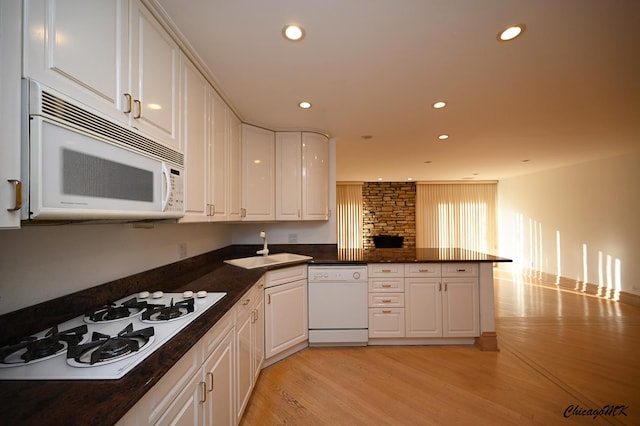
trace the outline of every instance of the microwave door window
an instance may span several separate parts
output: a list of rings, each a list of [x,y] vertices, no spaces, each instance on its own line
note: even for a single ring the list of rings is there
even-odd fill
[[[154,172],[114,161],[71,150],[65,148],[62,153],[63,157],[63,186],[62,191],[64,195],[102,198],[109,199],[154,202]]]
[[[100,218],[106,214],[112,217],[137,217],[142,213],[161,212],[163,184],[162,162],[157,160],[80,132],[45,121],[42,121],[42,157],[39,162],[42,166],[41,182],[42,186],[42,213],[54,215],[60,209],[68,210],[65,215],[75,215],[79,218]],[[75,213],[69,212],[71,208]]]

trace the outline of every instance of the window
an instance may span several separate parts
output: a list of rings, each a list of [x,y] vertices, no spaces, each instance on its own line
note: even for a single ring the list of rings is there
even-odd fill
[[[496,199],[497,187],[496,183],[460,184],[418,183],[416,191],[416,247],[460,248],[487,253],[495,253],[496,249],[497,234],[496,227]]]
[[[337,183],[336,191],[337,229],[337,241],[338,249],[357,249],[362,248],[363,211],[362,190],[362,183]]]

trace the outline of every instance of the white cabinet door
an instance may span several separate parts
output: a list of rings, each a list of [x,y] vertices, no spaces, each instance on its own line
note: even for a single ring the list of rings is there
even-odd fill
[[[128,79],[129,57],[128,43],[129,19],[129,0],[121,0],[93,2],[84,0],[27,0],[25,4],[26,26],[24,30],[25,39],[24,76],[41,82],[122,123],[128,123],[129,117],[124,113],[126,105],[124,94],[128,91],[129,83]]]
[[[405,297],[406,309],[405,313],[406,333],[406,337],[442,337],[442,286],[440,278],[405,278]]]
[[[252,326],[251,299],[245,296],[237,310],[236,325],[236,346],[237,350],[236,363],[236,417],[239,422],[250,396],[253,382],[253,372],[252,365],[253,359],[251,349],[252,342],[251,329]]]
[[[269,288],[265,289],[265,355],[267,359],[284,351],[308,339],[307,280],[303,279]]]
[[[234,333],[231,329],[205,362],[203,369],[205,375],[204,380],[206,387],[206,399],[204,405],[205,409],[204,418],[204,424],[213,425],[227,425],[231,426],[235,424],[234,395]]]
[[[267,221],[275,219],[275,139],[274,132],[250,125],[242,124],[242,160],[243,173],[242,177],[243,187],[243,221]]]
[[[253,384],[255,384],[263,364],[265,357],[265,316],[264,291],[264,281],[257,283],[252,312],[252,332],[253,376]]]
[[[231,111],[229,111],[229,153],[228,170],[227,174],[228,178],[228,220],[233,221],[237,221],[241,220],[243,194],[242,179],[242,125],[240,119]]]
[[[236,419],[239,423],[250,396],[264,358],[264,295],[263,291],[265,279],[261,279],[250,291],[246,293],[236,307],[236,346],[237,350],[236,363]]]
[[[21,3],[13,0],[0,0],[0,7],[0,170],[0,228],[18,228],[20,224],[20,188],[21,184],[20,151],[20,116],[21,88],[20,84],[21,70],[20,64],[21,54],[20,24],[21,20]]]
[[[132,101],[131,125],[141,130],[155,139],[177,150],[181,150],[178,128],[180,51],[178,46],[139,0],[132,1],[130,20],[131,24],[130,35],[131,39],[130,66],[131,77],[130,81]]]
[[[405,308],[368,308],[369,316],[369,338],[401,338],[405,337]]]
[[[205,386],[205,382],[202,381],[201,374],[195,374],[187,383],[183,390],[173,401],[167,410],[161,415],[156,424],[159,425],[194,425],[192,426],[204,425],[203,413],[206,391]]]
[[[471,277],[467,278],[443,278],[443,298],[442,302],[443,310],[443,336],[448,337],[476,337],[480,335],[479,330],[479,286],[477,277]]]
[[[302,219],[302,132],[276,132],[276,220],[282,221]]]
[[[211,148],[212,150],[212,160],[211,171],[212,177],[210,198],[212,206],[212,221],[224,221],[228,220],[228,214],[229,176],[228,172],[229,166],[229,114],[227,106],[217,93],[212,90],[211,98],[212,114],[211,118],[212,134]]]
[[[185,215],[179,222],[207,222],[209,217],[209,184],[210,180],[209,171],[209,158],[210,152],[209,148],[208,121],[208,102],[209,84],[190,61],[184,60],[183,64],[182,79],[182,121],[183,125],[182,129],[184,145],[186,185],[185,190]]]
[[[329,214],[329,146],[328,139],[324,136],[317,133],[302,133],[302,207],[304,220],[328,220]]]

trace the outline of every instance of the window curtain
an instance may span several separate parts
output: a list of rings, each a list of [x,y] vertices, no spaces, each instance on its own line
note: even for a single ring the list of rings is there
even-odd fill
[[[417,247],[459,248],[493,254],[497,253],[497,230],[496,221],[497,183],[462,184],[418,183],[416,190],[416,241]]]
[[[357,249],[362,248],[363,210],[362,183],[337,183],[336,189],[337,231],[337,241],[338,249]]]

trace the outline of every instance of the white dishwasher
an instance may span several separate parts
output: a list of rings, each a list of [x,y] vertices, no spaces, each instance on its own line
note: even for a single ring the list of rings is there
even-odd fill
[[[366,346],[368,342],[368,290],[367,265],[311,265],[308,270],[309,346]]]

